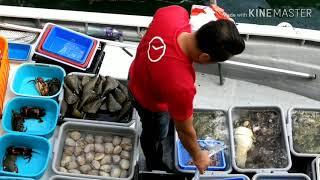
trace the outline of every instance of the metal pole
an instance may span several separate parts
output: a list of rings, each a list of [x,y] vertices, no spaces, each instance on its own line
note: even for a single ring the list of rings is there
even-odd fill
[[[218,63],[219,76],[220,82],[221,87],[223,84],[224,84],[222,72],[222,67],[221,63]]]
[[[311,74],[299,72],[288,70],[277,68],[270,67],[258,65],[251,64],[239,62],[231,61],[226,61],[223,63],[233,65],[240,66],[253,69],[261,70],[266,71],[279,73],[299,77],[310,79],[316,79],[316,74]]]

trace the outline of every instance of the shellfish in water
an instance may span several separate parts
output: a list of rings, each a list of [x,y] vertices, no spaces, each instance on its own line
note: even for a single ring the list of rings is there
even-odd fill
[[[253,142],[253,133],[251,129],[246,127],[241,126],[237,128],[236,127],[234,134],[236,135],[234,135],[236,146],[236,164],[240,167],[242,168],[245,167],[247,159],[247,152],[252,148]]]

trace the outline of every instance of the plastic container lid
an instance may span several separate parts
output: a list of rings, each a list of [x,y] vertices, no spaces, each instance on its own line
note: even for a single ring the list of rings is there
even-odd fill
[[[11,133],[17,133],[33,135],[43,136],[48,138],[52,136],[54,131],[55,130],[59,115],[59,111],[60,109],[57,102],[51,99],[43,98],[20,97],[15,97],[7,103],[3,113],[2,124],[4,131]],[[21,108],[26,106],[29,107],[42,107],[45,111],[45,116],[41,118],[44,121],[40,123],[38,119],[25,119],[24,127],[25,127],[26,132],[18,132],[13,130],[11,125],[12,121],[12,111],[19,113]]]
[[[29,57],[31,49],[31,45],[28,44],[16,43],[9,42],[9,58],[10,60],[21,61],[27,61]]]
[[[39,179],[45,172],[48,167],[51,154],[52,150],[51,146],[48,140],[42,137],[28,135],[14,134],[11,133],[3,135],[0,139],[0,166],[3,167],[3,160],[5,156],[6,149],[11,146],[31,148],[34,151],[30,160],[26,159],[22,156],[17,156],[16,164],[18,169],[18,173],[4,171],[3,168],[0,168],[0,175],[12,176],[25,177]]]
[[[72,60],[73,61],[80,64],[83,64],[86,60],[94,43],[94,40],[86,36],[79,33],[74,33],[76,32],[58,26],[54,26],[51,30],[42,46],[43,49],[47,51],[58,55]]]
[[[178,162],[179,166],[183,169],[190,170],[196,170],[196,166],[192,165],[188,165],[188,162],[190,162],[192,158],[185,148],[183,146],[180,140],[178,140],[177,143],[178,158]],[[226,164],[225,160],[224,151],[220,151],[215,155],[217,160],[217,164],[214,166],[209,166],[208,169],[210,171],[214,171],[223,170],[226,168]],[[223,144],[222,142],[213,140],[198,140],[199,145],[200,145],[201,147],[204,142],[210,145],[219,144]]]

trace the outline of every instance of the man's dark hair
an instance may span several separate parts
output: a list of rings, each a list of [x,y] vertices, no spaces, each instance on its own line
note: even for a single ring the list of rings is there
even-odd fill
[[[215,21],[212,21],[202,26],[196,33],[196,37],[198,48],[204,53],[208,53],[213,61],[221,62],[226,60],[230,58],[231,56],[242,53],[245,48],[245,43],[243,39],[240,35],[234,23],[228,20],[219,20]]]

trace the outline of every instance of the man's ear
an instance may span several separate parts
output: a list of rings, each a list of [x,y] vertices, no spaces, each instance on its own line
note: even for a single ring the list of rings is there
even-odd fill
[[[199,62],[197,63],[203,64],[207,64],[211,62],[211,58],[209,54],[207,53],[201,53],[199,56]]]

